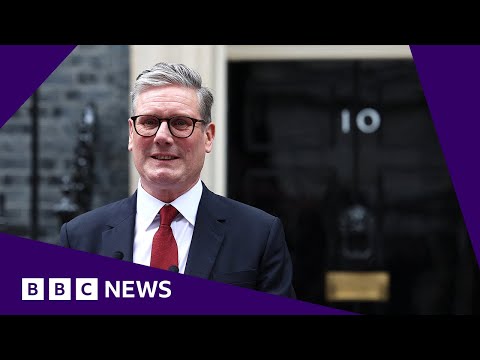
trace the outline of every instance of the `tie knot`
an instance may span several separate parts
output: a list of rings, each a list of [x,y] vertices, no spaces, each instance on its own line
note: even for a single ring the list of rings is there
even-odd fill
[[[160,211],[160,219],[161,221],[160,225],[164,225],[169,226],[173,220],[179,212],[178,211],[174,206],[170,205],[167,204],[162,207]]]

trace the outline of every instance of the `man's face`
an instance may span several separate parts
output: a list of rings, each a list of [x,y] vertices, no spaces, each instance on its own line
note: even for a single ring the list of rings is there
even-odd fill
[[[169,131],[167,122],[163,121],[155,136],[143,137],[136,133],[131,119],[129,119],[129,137],[128,150],[132,152],[134,164],[141,178],[142,187],[150,194],[166,202],[170,202],[190,189],[198,181],[204,162],[206,153],[211,152],[215,133],[215,126],[211,122],[204,131],[204,123],[197,122],[192,135],[187,138],[176,138]],[[197,119],[201,119],[199,111],[198,97],[195,90],[178,86],[171,85],[166,87],[153,87],[141,93],[137,100],[135,115],[154,115],[160,118],[168,118],[178,115],[184,115]]]

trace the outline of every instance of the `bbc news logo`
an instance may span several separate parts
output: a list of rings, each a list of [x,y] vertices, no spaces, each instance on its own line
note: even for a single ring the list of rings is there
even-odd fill
[[[72,300],[72,296],[76,300],[86,300],[95,301],[99,299],[99,287],[97,278],[78,278],[74,279],[68,278],[22,278],[22,300],[36,300],[40,301],[47,300]],[[167,280],[159,281],[142,281],[124,280],[122,281],[105,281],[104,292],[102,293],[105,298],[133,298],[138,297],[143,298],[147,297],[152,298],[156,297],[167,298],[171,296],[172,292],[170,288],[171,282]],[[48,283],[48,292],[45,288]],[[75,291],[71,291],[74,287]]]

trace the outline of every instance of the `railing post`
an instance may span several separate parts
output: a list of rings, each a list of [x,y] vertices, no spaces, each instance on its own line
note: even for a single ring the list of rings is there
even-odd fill
[[[78,140],[74,152],[75,159],[71,175],[65,176],[62,180],[62,196],[59,202],[55,207],[55,212],[59,218],[60,225],[72,219],[76,216],[90,210],[93,191],[94,174],[93,170],[94,162],[94,152],[96,120],[96,111],[93,104],[89,104],[84,109],[83,116],[78,127]]]

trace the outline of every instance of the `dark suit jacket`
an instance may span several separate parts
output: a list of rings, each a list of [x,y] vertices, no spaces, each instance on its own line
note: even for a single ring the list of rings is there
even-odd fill
[[[275,294],[294,298],[295,294],[292,285],[292,265],[290,255],[286,244],[283,226],[280,219],[254,207],[214,194],[203,184],[203,191],[197,214],[196,222],[186,265],[185,274]],[[111,257],[123,253],[123,260],[133,261],[133,246],[136,211],[136,192],[130,197],[96,209],[79,216],[62,226],[60,234],[60,245],[67,247]]]

